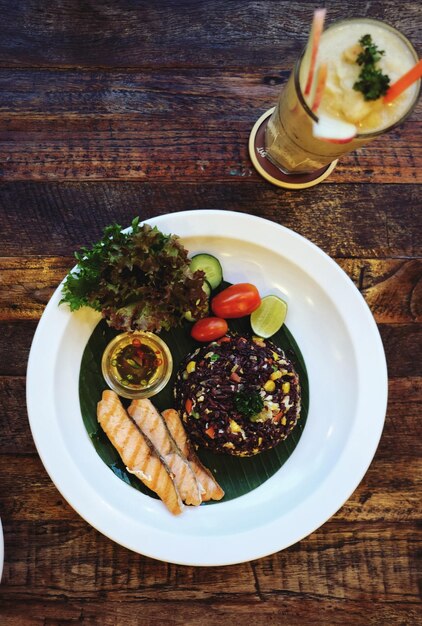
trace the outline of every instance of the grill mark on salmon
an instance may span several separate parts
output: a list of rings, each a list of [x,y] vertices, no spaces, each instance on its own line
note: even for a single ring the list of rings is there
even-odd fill
[[[174,409],[167,409],[161,413],[169,430],[173,438],[181,451],[187,458],[198,480],[205,490],[202,496],[203,501],[207,501],[211,499],[215,500],[219,500],[223,498],[224,492],[210,471],[202,464],[193,448],[191,443],[188,438],[178,412]]]
[[[128,470],[159,496],[172,514],[180,514],[184,508],[180,494],[172,478],[172,474],[170,469],[150,440],[139,428],[125,410],[116,393],[106,389],[102,395],[102,399],[97,406],[97,418],[104,431],[121,457]]]
[[[168,428],[163,416],[158,412],[150,400],[146,399],[135,399],[129,407],[128,413],[145,435],[150,439],[173,473],[175,483],[180,493],[182,500],[187,504],[198,506],[202,501],[202,494],[204,490],[185,455],[182,453]]]

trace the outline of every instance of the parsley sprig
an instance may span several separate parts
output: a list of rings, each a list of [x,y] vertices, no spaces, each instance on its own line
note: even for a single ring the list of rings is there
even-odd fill
[[[258,391],[252,391],[240,390],[234,397],[234,402],[236,410],[242,415],[247,418],[251,418],[260,412],[264,408],[264,404],[263,400]]]
[[[387,93],[390,82],[389,75],[383,74],[381,70],[377,69],[376,64],[381,58],[385,54],[385,50],[379,50],[377,46],[372,40],[371,34],[366,34],[359,41],[363,49],[357,57],[356,61],[362,68],[357,81],[353,85],[354,90],[361,92],[366,101],[376,100]]]

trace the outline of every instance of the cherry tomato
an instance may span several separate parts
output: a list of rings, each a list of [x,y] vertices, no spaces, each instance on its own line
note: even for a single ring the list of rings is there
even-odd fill
[[[259,307],[261,300],[259,293],[256,287],[249,283],[238,283],[230,286],[218,294],[212,299],[211,308],[214,314],[219,317],[226,318],[236,318],[245,316],[250,314]]]
[[[228,330],[228,325],[226,321],[218,317],[209,317],[198,320],[193,326],[191,330],[191,335],[196,341],[206,342],[214,340],[219,338],[226,334]]]

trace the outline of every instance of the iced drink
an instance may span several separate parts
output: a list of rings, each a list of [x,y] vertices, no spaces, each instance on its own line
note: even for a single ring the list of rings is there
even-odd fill
[[[416,64],[418,58],[416,52],[406,38],[393,28],[377,20],[362,18],[342,21],[335,24],[322,33],[318,53],[318,65],[326,65],[326,79],[322,97],[317,112],[312,112],[312,99],[315,95],[304,96],[309,67],[302,55],[281,94],[277,106],[268,123],[265,135],[265,149],[269,160],[286,173],[309,173],[324,167],[344,153],[352,151],[390,129],[403,120],[416,104],[420,88],[420,79],[389,104],[385,104],[382,97],[367,101],[362,93],[354,88],[359,79],[362,68],[356,60],[363,47],[359,42],[367,35],[371,35],[371,40],[383,53],[377,61],[377,68],[390,78],[391,85]],[[340,120],[357,128],[354,136],[331,140],[315,137],[315,122],[322,118],[330,120]]]

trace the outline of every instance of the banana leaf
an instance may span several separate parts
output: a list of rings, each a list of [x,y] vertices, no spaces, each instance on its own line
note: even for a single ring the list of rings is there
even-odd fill
[[[249,458],[239,458],[221,454],[214,454],[200,447],[197,452],[203,464],[211,470],[225,492],[224,500],[229,500],[247,494],[258,487],[279,470],[293,452],[305,427],[309,404],[309,387],[306,366],[298,345],[287,327],[284,326],[270,339],[285,351],[286,355],[293,363],[300,377],[302,397],[301,417],[291,434],[273,449]],[[95,328],[86,346],[81,363],[79,382],[79,395],[82,418],[89,436],[99,456],[119,478],[143,493],[155,498],[158,497],[133,475],[127,471],[117,452],[108,439],[97,420],[96,408],[103,391],[107,386],[103,378],[101,368],[101,359],[106,346],[119,332],[111,329],[103,319]],[[174,406],[173,392],[175,376],[181,362],[187,354],[196,349],[198,343],[190,337],[191,324],[187,323],[181,327],[173,329],[169,332],[161,332],[160,335],[170,348],[174,363],[172,376],[166,387],[151,400],[159,411]],[[249,317],[229,321],[230,330],[247,335],[252,335]],[[127,407],[130,402],[122,399],[123,404]]]

